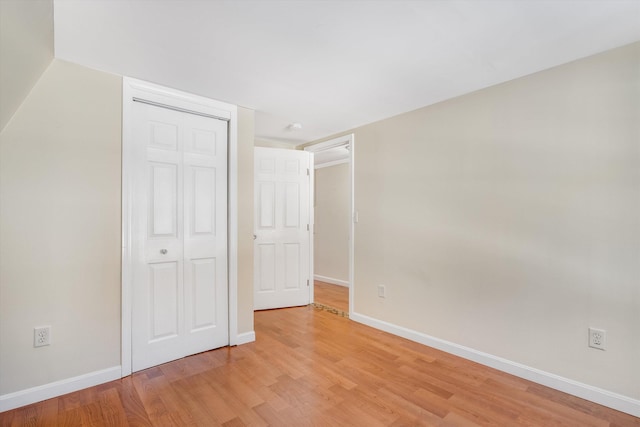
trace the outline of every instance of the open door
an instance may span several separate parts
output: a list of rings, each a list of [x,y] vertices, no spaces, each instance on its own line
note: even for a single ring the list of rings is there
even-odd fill
[[[312,225],[310,204],[311,200],[311,190],[312,154],[304,151],[256,147],[254,153],[254,210],[254,306],[255,310],[307,305],[311,302],[312,271],[311,264],[312,260],[311,235]]]

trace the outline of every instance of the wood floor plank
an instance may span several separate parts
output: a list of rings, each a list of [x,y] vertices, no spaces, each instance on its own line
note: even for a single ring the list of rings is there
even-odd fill
[[[268,426],[496,426],[539,426],[640,427],[640,419],[548,388],[353,322],[329,312],[308,307],[255,312],[256,342],[237,347],[214,350],[148,369],[122,379],[0,414],[0,426]]]
[[[466,418],[460,414],[452,412],[445,417],[441,426],[444,427],[477,427],[481,425]]]
[[[380,398],[387,402],[399,415],[399,417],[397,421],[389,425],[394,426],[414,425],[416,426],[425,425],[427,426],[438,425],[442,422],[442,418],[428,411],[416,404],[396,393],[384,387],[378,391]]]
[[[367,393],[363,390],[356,388],[351,390],[345,389],[342,386],[336,385],[330,389],[333,393],[341,397],[342,401],[357,405],[367,412],[373,415],[385,425],[392,425],[399,417],[399,413],[395,409],[395,407],[376,393],[375,394]]]
[[[120,393],[122,405],[128,421],[129,425],[134,426],[146,427],[152,425],[149,419],[143,403],[136,391],[132,377],[130,376],[117,381],[111,382],[121,386]]]
[[[347,287],[331,284],[316,280],[314,282],[314,301],[348,314],[349,310],[349,303],[348,299],[349,293],[349,288]]]

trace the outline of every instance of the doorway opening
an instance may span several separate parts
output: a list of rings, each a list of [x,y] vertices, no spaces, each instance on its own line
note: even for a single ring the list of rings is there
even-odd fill
[[[313,297],[314,306],[347,317],[353,309],[354,282],[353,278],[354,236],[354,224],[356,217],[354,209],[354,137],[350,134],[306,147],[305,151],[314,153],[314,195],[313,208],[314,214],[313,243],[313,276],[314,280]]]

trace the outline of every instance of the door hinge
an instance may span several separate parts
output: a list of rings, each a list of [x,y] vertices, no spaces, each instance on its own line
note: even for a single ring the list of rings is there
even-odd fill
[[[307,285],[309,288],[310,284],[310,282],[308,279],[307,281]]]
[[[310,170],[311,169],[307,168],[307,176],[310,176]]]
[[[311,225],[307,224],[307,231],[310,231],[310,226]]]

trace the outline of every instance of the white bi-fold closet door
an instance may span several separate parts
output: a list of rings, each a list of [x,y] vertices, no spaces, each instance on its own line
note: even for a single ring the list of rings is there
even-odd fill
[[[136,371],[200,352],[229,344],[227,265],[227,121],[141,102],[133,102],[133,171],[131,234],[132,276],[132,370]]]

